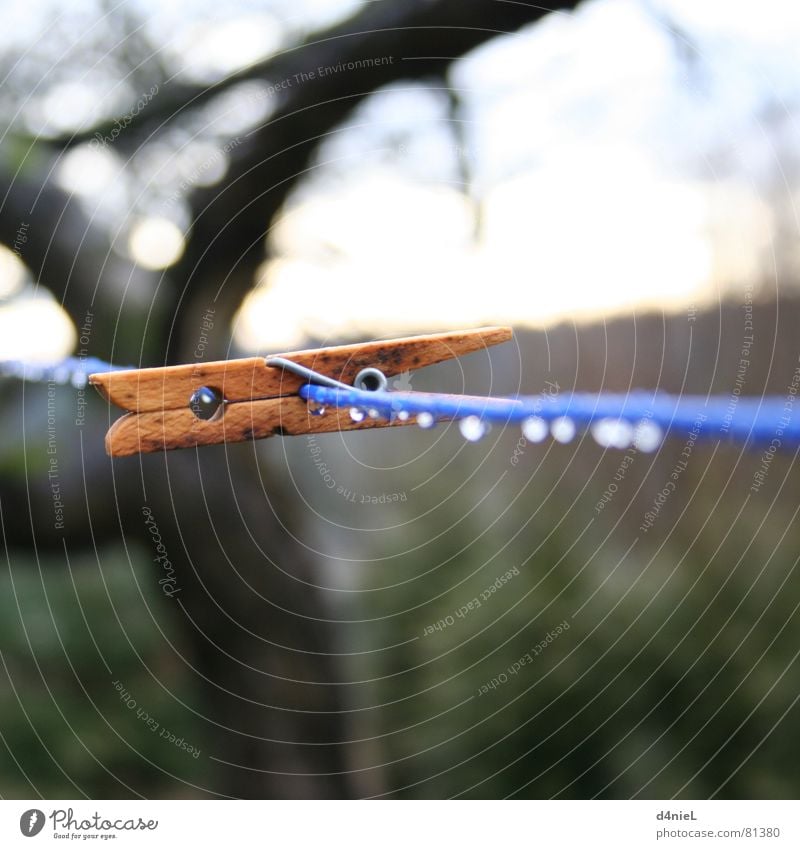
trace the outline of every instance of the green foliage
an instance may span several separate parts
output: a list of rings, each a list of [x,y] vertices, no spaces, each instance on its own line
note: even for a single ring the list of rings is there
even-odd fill
[[[173,640],[168,603],[149,574],[150,564],[139,559],[129,561],[125,548],[100,550],[95,557],[33,559],[13,552],[0,580],[0,634],[4,684],[0,692],[0,714],[3,718],[0,791],[4,797],[106,798],[172,795],[177,781],[202,785],[202,760],[168,740],[167,732],[202,748],[200,724],[185,702],[191,702],[188,668]],[[136,705],[129,708],[121,696],[127,692]]]
[[[800,618],[793,583],[798,553],[790,496],[776,505],[765,490],[742,507],[741,492],[758,464],[758,455],[701,447],[669,512],[647,535],[636,530],[649,501],[649,486],[671,469],[670,445],[648,475],[649,458],[632,466],[613,501],[598,515],[593,509],[620,460],[616,451],[602,457],[594,445],[579,449],[529,445],[515,476],[537,474],[527,485],[507,474],[497,489],[498,503],[513,507],[501,518],[478,506],[488,487],[465,487],[437,512],[429,527],[452,529],[394,568],[408,580],[390,592],[371,594],[368,603],[372,623],[365,627],[362,645],[397,646],[393,650],[366,656],[362,675],[373,682],[366,703],[388,767],[385,790],[401,796],[644,797],[794,797],[797,791],[796,678]],[[495,481],[515,441],[510,433],[483,472],[485,481]],[[771,470],[773,491],[778,489],[792,458],[782,456]],[[468,604],[500,578],[502,585],[477,608]],[[531,651],[564,621],[569,624],[536,654]],[[403,504],[404,519],[413,523],[414,504]],[[586,469],[599,466],[585,490]],[[510,672],[526,654],[533,658]]]

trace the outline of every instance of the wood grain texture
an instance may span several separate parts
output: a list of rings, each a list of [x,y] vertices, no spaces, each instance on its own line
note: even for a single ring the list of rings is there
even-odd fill
[[[197,418],[189,408],[176,409],[126,414],[116,421],[107,432],[105,443],[107,453],[114,457],[224,443],[242,442],[278,435],[291,435],[325,433],[343,430],[357,430],[413,424],[413,420],[390,422],[384,419],[366,419],[358,424],[350,418],[348,409],[329,408],[324,415],[312,415],[306,403],[298,396],[286,397],[228,404],[212,419],[205,421]]]
[[[89,380],[107,400],[124,409],[141,413],[173,410],[194,417],[188,409],[189,399],[196,388],[207,386],[219,390],[226,399],[232,401],[248,401],[296,394],[305,380],[282,370],[266,366],[262,356],[242,359],[156,368],[91,374]],[[511,340],[513,331],[507,327],[486,327],[476,329],[269,355],[285,357],[350,385],[356,374],[365,367],[377,367],[387,376],[421,368],[487,348]],[[186,428],[185,418],[174,418],[174,427]]]

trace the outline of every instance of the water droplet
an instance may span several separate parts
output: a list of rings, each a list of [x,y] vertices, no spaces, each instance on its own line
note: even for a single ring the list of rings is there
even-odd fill
[[[349,412],[350,417],[352,421],[358,423],[364,420],[365,416],[364,411],[356,407],[352,407]]]
[[[410,416],[409,412],[405,410],[402,410],[397,413],[397,418],[401,421],[406,421],[408,420]]]
[[[471,442],[477,442],[484,436],[487,431],[487,426],[478,416],[470,415],[463,419],[459,423],[459,428],[462,435],[465,439]]]
[[[634,428],[628,421],[610,418],[604,418],[591,425],[591,433],[596,442],[602,447],[622,449],[628,448],[632,443],[634,436]]]
[[[527,440],[534,443],[538,443],[544,440],[547,436],[549,431],[546,421],[538,416],[531,416],[524,420],[521,427],[523,435]]]
[[[576,433],[576,427],[572,419],[563,416],[553,420],[551,424],[551,434],[555,440],[563,444],[569,443],[574,437]]]
[[[377,419],[381,416],[378,410],[374,408],[372,408],[368,410],[368,414],[369,418],[373,419]]]
[[[326,411],[326,406],[322,404],[312,401],[308,401],[308,407],[309,413],[314,416],[321,416],[325,415]]]
[[[431,413],[427,412],[420,412],[416,417],[416,421],[419,426],[424,429],[428,429],[433,427],[435,423],[434,417]]]
[[[663,433],[660,426],[648,419],[643,419],[638,422],[634,431],[633,440],[633,445],[636,449],[645,453],[650,453],[656,450],[660,445],[663,439]]]
[[[189,406],[196,417],[203,420],[209,420],[214,416],[223,402],[222,394],[216,389],[211,387],[203,386],[195,390],[192,394],[189,401]]]

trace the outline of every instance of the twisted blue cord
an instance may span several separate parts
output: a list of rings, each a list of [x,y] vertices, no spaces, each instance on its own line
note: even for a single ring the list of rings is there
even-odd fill
[[[53,382],[64,385],[68,384],[80,389],[84,388],[87,384],[89,374],[131,368],[131,367],[116,366],[93,357],[71,357],[51,363],[35,363],[16,360],[0,361],[0,374],[34,382]]]
[[[734,396],[676,396],[661,392],[635,391],[625,394],[602,393],[598,394],[580,393],[511,398],[488,398],[416,392],[370,392],[353,389],[348,391],[308,384],[300,389],[300,397],[318,404],[377,411],[383,418],[405,413],[409,415],[429,414],[436,419],[462,419],[471,415],[488,422],[522,422],[534,416],[549,422],[566,417],[579,426],[589,426],[602,420],[624,421],[635,425],[647,420],[658,426],[664,433],[695,434],[695,438],[730,439],[741,441],[789,443],[800,443],[800,403],[797,398],[797,386],[784,397],[768,396],[761,398]]]

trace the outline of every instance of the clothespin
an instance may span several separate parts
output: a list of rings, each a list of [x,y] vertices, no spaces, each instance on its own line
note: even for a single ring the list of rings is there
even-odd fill
[[[300,387],[313,382],[339,389],[385,390],[386,378],[475,352],[510,340],[513,332],[507,327],[487,327],[478,329],[300,351],[272,356],[91,374],[89,380],[108,401],[128,411],[109,428],[105,442],[108,455],[119,456],[280,436],[375,428],[408,424],[408,420],[365,417],[357,422],[343,409],[333,408],[320,416],[298,393]]]

